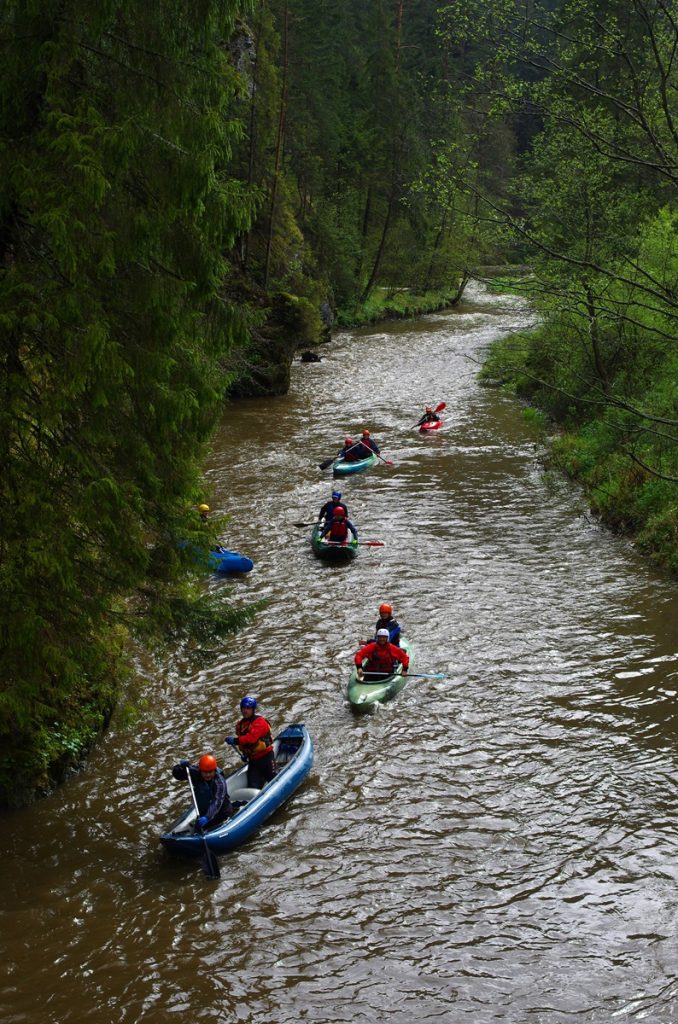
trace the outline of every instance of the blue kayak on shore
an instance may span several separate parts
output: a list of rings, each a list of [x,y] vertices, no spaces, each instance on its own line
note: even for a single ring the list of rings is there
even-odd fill
[[[275,739],[273,744],[277,773],[261,790],[247,787],[247,765],[243,765],[227,776],[228,795],[236,808],[234,815],[202,834],[195,831],[196,812],[192,804],[160,839],[164,847],[172,853],[198,857],[203,855],[205,843],[214,854],[222,854],[235,848],[251,836],[299,787],[310,771],[313,761],[313,745],[309,732],[303,723],[288,725]]]
[[[183,550],[188,550],[195,558],[196,562],[203,562],[207,555],[207,569],[213,572],[227,574],[249,573],[255,565],[250,558],[237,552],[220,547],[205,552],[205,549],[185,540],[178,541],[178,547]]]
[[[254,562],[248,557],[226,549],[221,548],[208,551],[208,566],[213,572],[224,573],[245,573],[250,572],[253,568]]]

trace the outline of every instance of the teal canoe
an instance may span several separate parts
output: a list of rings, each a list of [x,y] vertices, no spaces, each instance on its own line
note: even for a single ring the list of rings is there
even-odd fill
[[[372,467],[377,461],[377,455],[373,453],[365,459],[353,461],[347,461],[344,459],[339,459],[334,463],[333,472],[334,476],[338,477],[350,475],[362,472]]]
[[[341,562],[351,561],[358,554],[358,544],[356,540],[352,538],[345,544],[331,543],[321,538],[321,531],[319,527],[314,526],[311,536],[311,546],[316,556],[326,561]]]
[[[382,679],[371,681],[367,678],[361,682],[357,679],[355,667],[349,679],[347,690],[347,697],[352,708],[356,710],[368,710],[370,706],[379,703],[384,703],[393,698],[407,684],[408,675],[402,673],[402,667],[399,663],[394,674]],[[413,658],[409,641],[401,636],[399,645],[410,655],[409,670],[411,672],[413,665]]]

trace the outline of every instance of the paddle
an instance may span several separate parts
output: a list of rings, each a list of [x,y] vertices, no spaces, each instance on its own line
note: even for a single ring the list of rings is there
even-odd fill
[[[408,673],[408,678],[420,678],[443,679],[447,679],[452,678],[442,673]]]
[[[443,673],[432,674],[414,673],[402,673],[409,678],[421,678],[444,679],[451,678]],[[363,677],[372,676],[378,676],[383,677],[385,673],[373,672],[369,672],[363,671]]]
[[[338,455],[325,460],[319,464],[319,469],[323,470],[327,468],[332,464],[345,456]],[[353,450],[359,446],[363,442],[361,441],[357,442],[347,449],[347,452]]]
[[[367,546],[372,547],[385,546],[385,542],[377,541],[354,541],[359,546]],[[343,542],[329,541],[323,541],[323,543],[329,546],[340,546],[344,547],[351,546],[352,542],[345,544]]]
[[[436,413],[443,411],[446,407],[446,402],[440,402],[433,411]],[[414,424],[411,429],[418,427],[421,425],[419,421],[418,423]]]
[[[211,879],[216,880],[220,878],[220,871],[217,858],[213,852],[209,849],[203,829],[198,827],[203,840],[204,852],[202,862],[203,871],[206,876]],[[193,803],[197,818],[201,817],[198,807],[189,767],[187,765],[186,770]]]
[[[306,528],[310,526],[316,526],[318,522],[317,520],[312,521],[307,523],[303,522],[295,522],[291,524],[293,527],[300,528]]]
[[[386,465],[393,466],[394,464],[393,460],[387,459],[383,457],[380,453],[375,453]]]

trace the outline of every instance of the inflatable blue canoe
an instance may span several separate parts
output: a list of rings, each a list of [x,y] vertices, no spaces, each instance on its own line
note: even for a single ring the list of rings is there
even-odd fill
[[[274,740],[274,755],[277,768],[277,775],[260,790],[247,787],[247,766],[243,765],[227,777],[229,797],[237,807],[233,816],[201,834],[195,831],[195,811],[192,804],[173,825],[169,831],[161,835],[161,842],[170,853],[197,856],[204,855],[204,840],[213,853],[222,854],[235,848],[251,836],[297,789],[309,773],[313,762],[313,746],[309,732],[303,723],[288,725]]]
[[[248,557],[226,549],[222,548],[211,550],[208,555],[208,563],[209,567],[213,572],[224,573],[245,573],[250,572],[253,568],[253,561]]]

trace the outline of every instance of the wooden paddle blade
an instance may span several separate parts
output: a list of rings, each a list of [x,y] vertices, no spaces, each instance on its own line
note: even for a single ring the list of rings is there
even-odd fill
[[[330,457],[329,459],[325,460],[318,465],[319,469],[323,470],[327,468],[336,460],[335,457]]]
[[[315,521],[306,523],[302,522],[295,522],[291,524],[293,527],[300,528],[305,528],[316,525]]]

